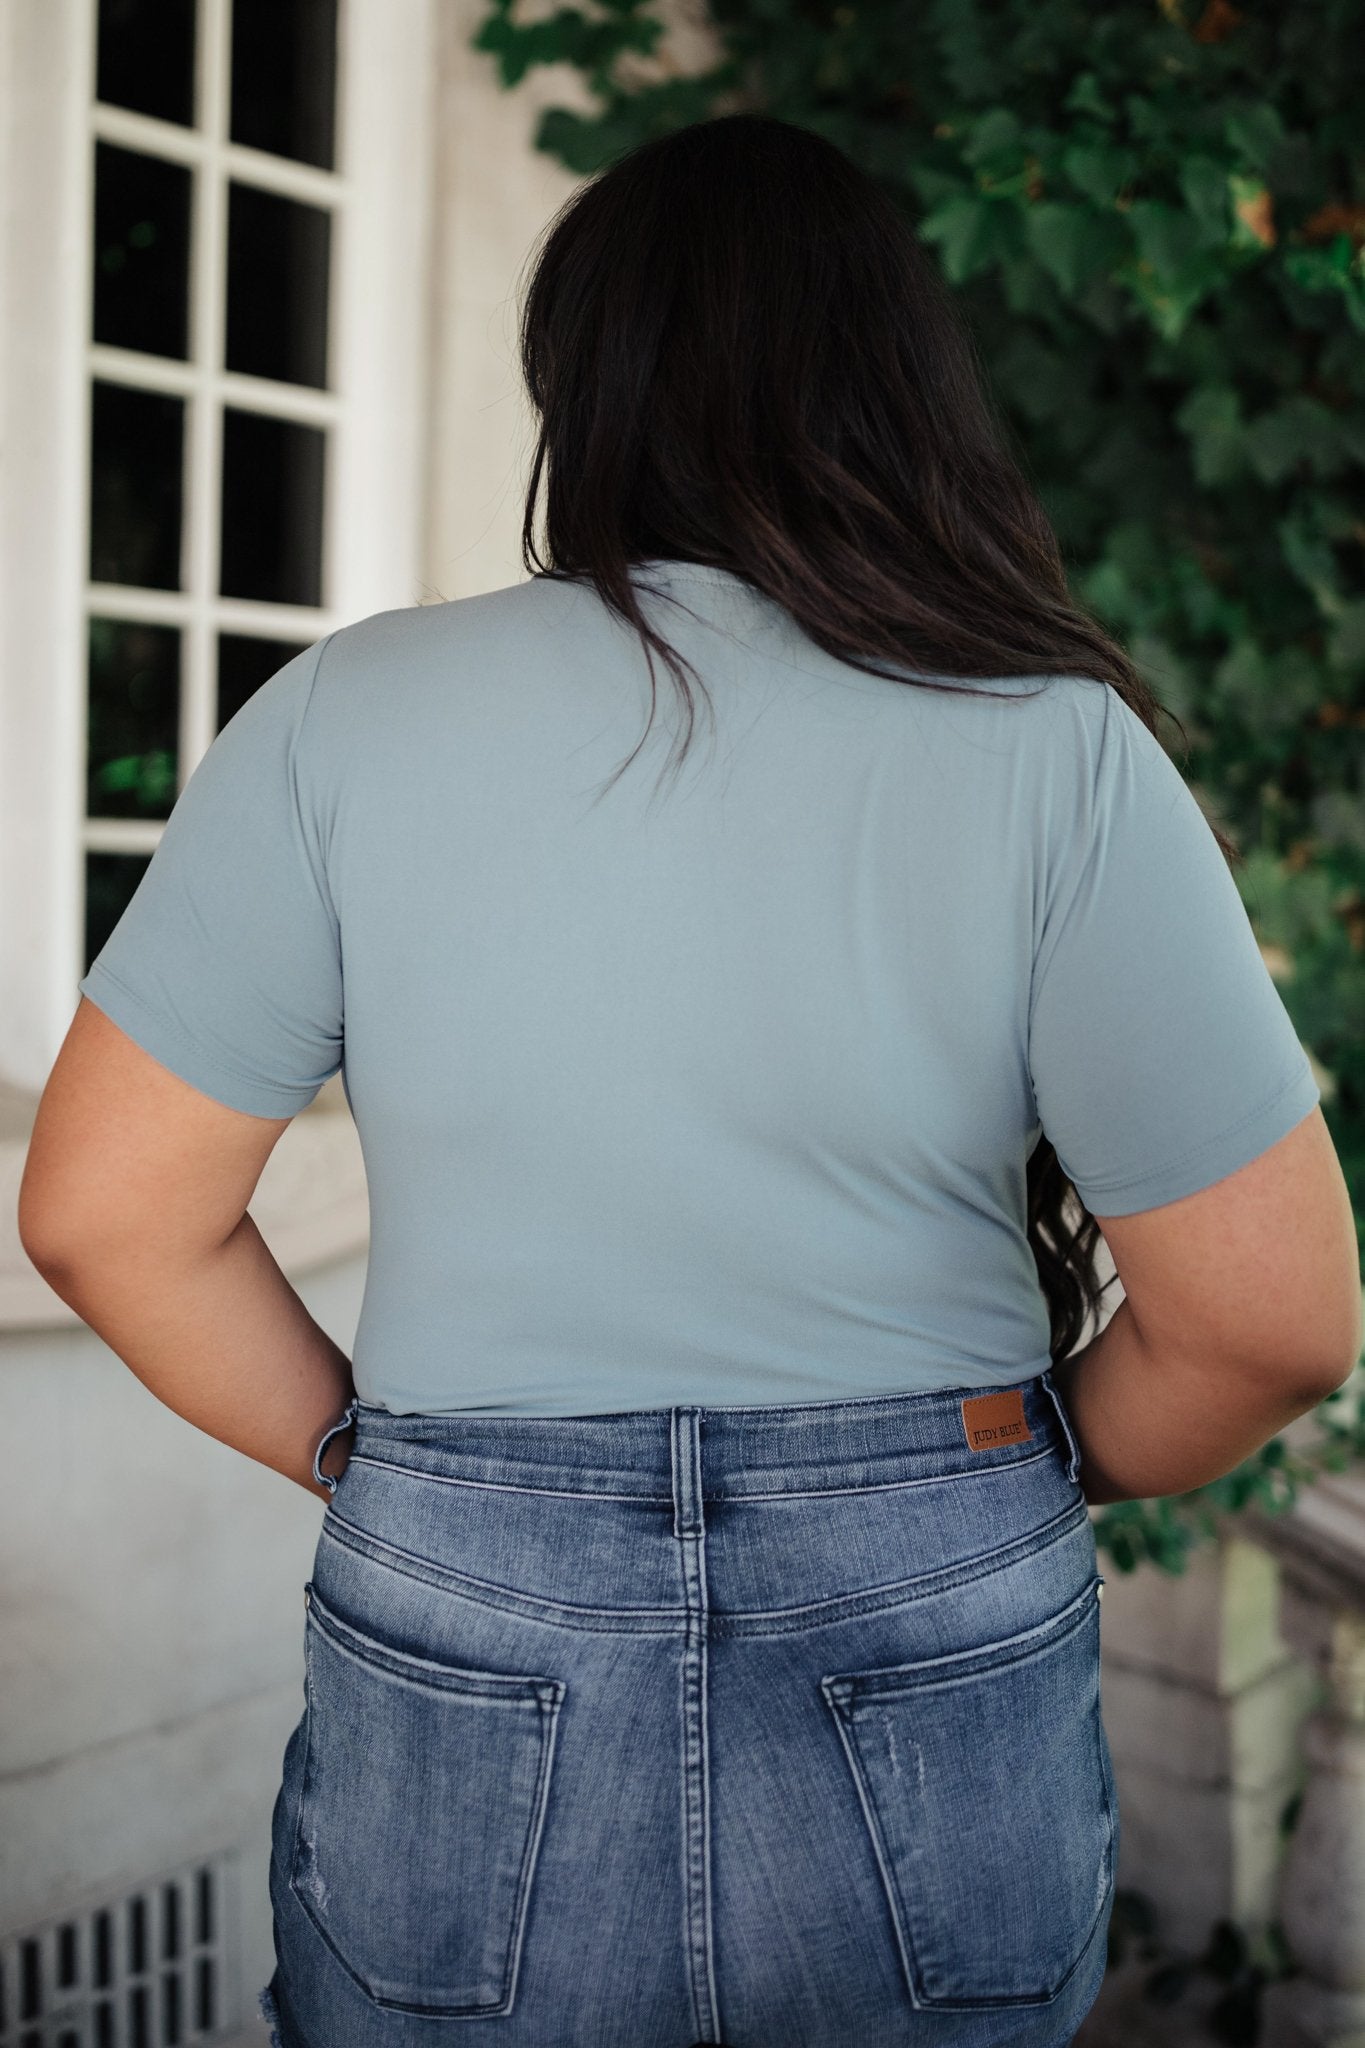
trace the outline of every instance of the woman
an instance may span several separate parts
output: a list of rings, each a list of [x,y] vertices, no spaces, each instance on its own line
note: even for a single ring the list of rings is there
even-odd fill
[[[62,1291],[178,1413],[328,1500],[306,1599],[306,1707],[284,1755],[270,1876],[279,1964],[261,1999],[277,2048],[404,2048],[480,2035],[514,2048],[1060,2047],[1093,2002],[1103,1972],[1120,1825],[1098,1694],[1100,1580],[1087,1504],[1188,1489],[1226,1470],[1347,1376],[1361,1338],[1353,1224],[1310,1065],[1263,963],[1218,839],[1153,732],[1158,706],[1119,647],[1069,598],[1056,544],[986,405],[967,332],[896,208],[834,147],[782,121],[733,115],[649,143],[574,194],[541,247],[524,307],[524,369],[541,426],[523,533],[529,580],[482,596],[362,618],[291,658],[224,728],[184,789],[136,896],[95,963],[45,1096],[24,1191],[24,1241]],[[351,1360],[317,1328],[264,1250],[244,1207],[278,1133],[340,1065],[365,1152],[373,1218],[369,1278]],[[1102,1229],[1127,1296],[1088,1344]],[[654,779],[641,771],[677,709],[688,713]],[[546,551],[531,537],[545,482]],[[689,745],[700,701],[711,747]]]

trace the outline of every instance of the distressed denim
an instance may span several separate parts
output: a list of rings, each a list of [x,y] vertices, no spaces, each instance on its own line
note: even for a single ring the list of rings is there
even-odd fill
[[[685,1407],[564,1417],[401,1414],[355,1400],[353,1451],[326,1509],[305,1596],[305,1709],[287,1744],[274,1812],[270,1883],[278,1964],[260,1999],[276,2048],[438,2048],[475,2038],[509,2048],[929,2048],[1064,2048],[1094,2000],[1103,1974],[1120,1829],[1100,1692],[1100,1575],[1072,1428],[1048,1371],[999,1394],[972,1388],[780,1406]]]

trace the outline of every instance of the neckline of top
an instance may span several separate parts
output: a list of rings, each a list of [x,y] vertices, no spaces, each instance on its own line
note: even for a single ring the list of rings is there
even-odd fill
[[[750,580],[739,572],[725,566],[698,562],[683,558],[655,557],[632,561],[626,564],[626,574],[631,582],[691,580],[721,588],[727,588],[758,596],[765,595]],[[572,580],[589,580],[585,572],[577,572]]]
[[[644,559],[628,564],[627,573],[633,576],[648,574],[653,577],[690,578],[706,581],[741,585],[746,588],[755,588],[740,572],[721,565],[703,563],[681,558],[658,557]]]

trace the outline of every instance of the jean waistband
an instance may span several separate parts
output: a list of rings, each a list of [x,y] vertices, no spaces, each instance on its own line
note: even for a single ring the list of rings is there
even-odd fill
[[[439,1477],[556,1491],[678,1501],[682,1478],[701,1500],[853,1489],[968,1473],[1062,1452],[1071,1480],[1080,1469],[1076,1441],[1049,1370],[1028,1379],[993,1387],[969,1386],[842,1400],[763,1406],[675,1406],[598,1414],[547,1417],[425,1412],[400,1414],[356,1397],[318,1446],[314,1472],[330,1437],[355,1422],[351,1458],[406,1467]]]

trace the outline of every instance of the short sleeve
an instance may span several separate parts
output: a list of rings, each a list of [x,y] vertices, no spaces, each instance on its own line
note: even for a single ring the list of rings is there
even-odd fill
[[[291,658],[253,693],[217,734],[176,800],[142,879],[78,988],[154,1058],[207,1095],[235,1109],[277,1119],[303,1109],[342,1062],[343,1016],[340,934],[321,855],[316,792],[304,786],[300,738],[326,638]]]
[[[1229,865],[1192,793],[1159,739],[1108,685],[1090,799],[1081,807],[1051,883],[1033,972],[1029,1026],[1029,1064],[1041,1127],[1090,1213],[1116,1216],[1159,1206],[1211,1185],[1263,1153],[1302,1120],[1321,1098],[1312,1067],[1264,960]]]

